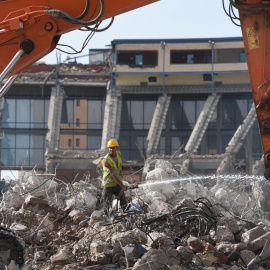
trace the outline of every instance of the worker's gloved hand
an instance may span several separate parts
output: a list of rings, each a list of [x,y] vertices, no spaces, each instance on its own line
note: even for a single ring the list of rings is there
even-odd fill
[[[121,187],[123,191],[127,191],[128,189],[129,188],[125,185],[124,185]]]

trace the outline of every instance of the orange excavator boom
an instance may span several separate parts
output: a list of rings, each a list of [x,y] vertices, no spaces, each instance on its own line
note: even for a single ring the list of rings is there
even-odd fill
[[[56,46],[61,35],[71,31],[85,27],[91,30],[95,30],[101,21],[160,0],[157,0],[84,0],[70,1],[62,0],[0,0],[0,84],[6,77],[10,77],[8,81],[8,85],[4,87],[5,91],[18,74],[26,68],[37,61],[44,56],[51,52]],[[0,97],[4,94],[0,93]]]

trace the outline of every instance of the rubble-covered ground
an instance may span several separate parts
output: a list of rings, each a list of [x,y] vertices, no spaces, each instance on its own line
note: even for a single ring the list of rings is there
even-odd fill
[[[76,269],[99,269],[110,270],[123,269],[146,270],[223,269],[237,270],[238,269],[265,270],[270,269],[270,245],[267,241],[270,231],[269,211],[270,207],[270,184],[262,177],[242,175],[212,176],[195,176],[181,177],[171,163],[159,160],[155,162],[155,168],[147,173],[144,181],[140,183],[138,189],[129,190],[126,195],[130,204],[125,212],[112,210],[110,216],[105,216],[100,206],[100,199],[102,190],[99,178],[94,181],[87,176],[82,180],[67,184],[53,177],[25,173],[3,196],[0,205],[1,223],[13,229],[25,244],[25,262],[23,269],[31,270],[36,269],[40,270],[59,269],[67,270]],[[20,269],[12,259],[6,269],[15,270]],[[0,230],[0,245],[2,236]],[[0,246],[0,256],[3,251]]]

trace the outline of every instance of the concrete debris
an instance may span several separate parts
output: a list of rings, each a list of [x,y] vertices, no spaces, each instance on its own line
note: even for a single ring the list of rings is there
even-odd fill
[[[14,230],[25,241],[25,270],[74,269],[80,270],[85,269],[121,269],[150,270],[169,269],[173,270],[200,269],[209,270],[228,269],[232,270],[247,269],[248,264],[252,262],[248,269],[253,270],[263,270],[270,269],[270,252],[269,247],[270,221],[266,212],[261,207],[268,204],[264,191],[260,189],[268,183],[257,182],[262,180],[248,178],[239,182],[238,176],[227,176],[221,181],[214,178],[179,178],[177,170],[167,161],[159,161],[153,170],[148,172],[144,182],[139,183],[139,188],[125,192],[130,205],[129,210],[121,211],[110,210],[110,215],[106,216],[101,208],[101,191],[100,182],[91,180],[74,182],[66,184],[55,178],[38,177],[24,177],[14,184],[12,189],[3,194],[0,206],[1,222]],[[8,260],[7,269],[20,269],[13,260]],[[0,250],[0,258],[5,252]]]

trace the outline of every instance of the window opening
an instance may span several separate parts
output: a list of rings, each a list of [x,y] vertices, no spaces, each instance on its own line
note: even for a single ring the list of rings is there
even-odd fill
[[[141,55],[136,55],[135,58],[135,64],[138,65],[143,65],[143,56]]]
[[[187,57],[187,63],[189,64],[193,64],[194,62],[194,55],[192,54],[188,54]]]
[[[239,56],[240,58],[240,62],[246,62],[246,57],[245,52],[241,52]]]

